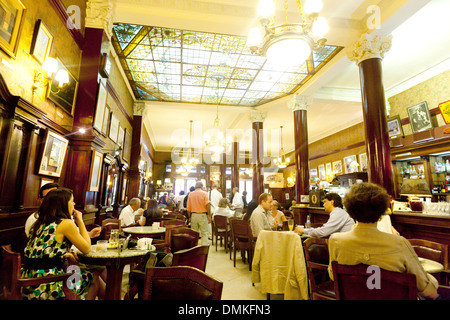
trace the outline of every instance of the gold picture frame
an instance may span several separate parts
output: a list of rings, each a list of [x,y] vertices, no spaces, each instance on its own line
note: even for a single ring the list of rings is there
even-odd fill
[[[53,78],[49,86],[48,94],[48,98],[72,116],[74,115],[74,109],[76,101],[78,88],[78,80],[70,73],[66,67],[59,58],[57,58],[58,64],[58,70],[64,69],[68,72],[69,76],[69,83],[62,86],[64,87],[59,87],[59,83]]]
[[[24,19],[24,14],[26,10],[25,6],[18,0],[2,0],[0,3],[0,48],[4,51],[10,56],[14,58],[16,57],[20,36]]]
[[[107,90],[105,84],[101,80],[98,86],[98,90],[96,108],[94,121],[93,126],[98,132],[102,133],[103,131],[103,127],[105,119],[105,116],[104,116],[106,108],[107,94]],[[109,116],[109,112],[108,110],[108,114]]]
[[[89,181],[89,191],[93,191],[95,192],[99,191],[100,180],[102,171],[103,154],[99,152],[94,149],[92,152],[92,157],[90,170]]]
[[[50,52],[53,40],[53,36],[43,22],[39,19],[36,23],[32,42],[30,52],[31,55],[42,65],[47,57],[48,57]]]
[[[41,158],[39,164],[39,169],[38,174],[51,176],[56,177],[60,177],[62,168],[64,162],[69,141],[65,138],[47,129],[44,139],[44,147],[41,154]]]

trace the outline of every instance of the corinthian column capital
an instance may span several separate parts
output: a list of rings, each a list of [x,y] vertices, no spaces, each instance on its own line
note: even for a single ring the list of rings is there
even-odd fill
[[[291,97],[288,101],[288,108],[292,110],[293,111],[302,110],[307,111],[307,110],[311,105],[313,101],[312,97],[298,94],[295,94],[291,96]]]
[[[252,109],[250,114],[250,118],[252,122],[263,122],[265,119],[267,115],[267,113],[260,110],[254,109]]]
[[[87,4],[86,13],[86,27],[100,29],[104,29],[110,39],[112,35],[113,23],[113,0],[88,0]]]
[[[361,35],[360,39],[350,46],[347,50],[347,57],[358,65],[363,61],[369,59],[374,58],[378,58],[383,59],[385,52],[389,51],[392,45],[392,35],[385,36],[371,35],[366,33]]]

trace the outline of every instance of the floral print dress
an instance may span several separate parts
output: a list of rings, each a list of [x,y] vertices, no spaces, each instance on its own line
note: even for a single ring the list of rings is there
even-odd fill
[[[56,239],[56,230],[59,224],[62,220],[46,225],[42,225],[39,229],[34,239],[29,238],[27,245],[24,251],[24,257],[36,259],[53,258],[62,258],[66,253],[70,252],[71,245],[70,241],[66,238],[60,244]],[[22,287],[22,296],[24,300],[54,300],[65,299],[65,295],[63,291],[63,286],[68,284],[62,281],[43,284],[36,286]],[[71,287],[83,300],[86,296],[90,285],[93,279],[93,274],[84,270],[79,273],[81,277],[76,277],[77,282],[72,282]],[[56,267],[49,269],[26,269],[22,268],[22,277],[27,278],[40,277],[50,275],[56,275],[66,273],[64,267]]]

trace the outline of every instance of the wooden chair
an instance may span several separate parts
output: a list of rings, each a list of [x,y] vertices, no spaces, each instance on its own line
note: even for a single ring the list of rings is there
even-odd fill
[[[143,293],[143,300],[220,300],[223,288],[223,283],[202,271],[196,268],[185,266],[176,266],[164,268],[159,267],[146,269]]]
[[[101,234],[102,232],[101,238],[104,240],[108,240],[112,229],[119,229],[119,233],[121,233],[121,223],[119,219],[111,218],[109,219],[104,219],[102,222],[102,229]]]
[[[252,259],[254,251],[254,240],[251,228],[249,222],[243,220],[237,219],[230,219],[231,229],[231,234],[233,250],[234,263],[234,267],[236,267],[236,251],[241,250],[243,261],[245,264],[245,252],[249,253],[248,254],[249,270],[252,270]]]
[[[166,236],[165,240],[169,247],[172,253],[173,252],[190,248],[197,246],[199,241],[200,233],[186,226],[176,226],[166,230]]]
[[[160,222],[160,226],[163,227],[172,226],[170,225],[186,226],[186,222],[184,220],[172,219],[166,219],[168,220],[163,220]]]
[[[59,275],[51,275],[42,277],[28,278],[21,278],[21,258],[20,253],[13,252],[11,249],[11,245],[2,245],[3,262],[2,269],[4,284],[3,290],[4,298],[8,300],[22,300],[21,287],[32,286],[48,283],[64,281],[63,290],[65,295],[68,300],[79,300],[79,297],[65,285],[66,280],[73,274],[71,273],[66,273]]]
[[[329,262],[328,241],[325,239],[312,237],[305,240],[303,243],[304,252],[307,266],[308,278],[309,278],[311,295],[312,300],[336,300],[336,295],[333,281],[329,278],[328,269]]]
[[[374,272],[367,269],[372,266],[361,264],[352,266],[348,265],[339,265],[336,261],[332,261],[332,265],[335,289],[337,300],[418,300],[415,274],[402,273],[385,270],[380,268],[379,279],[372,282],[379,282],[379,289],[377,287],[370,289],[368,285],[368,278],[373,276]]]
[[[215,237],[216,245],[216,252],[217,250],[217,246],[220,238],[220,242],[222,246],[222,241],[223,241],[225,248],[225,252],[228,253],[229,241],[230,235],[230,231],[231,231],[228,223],[228,219],[226,216],[216,215],[213,217],[214,223],[212,227],[214,229],[213,234],[214,239]]]
[[[209,250],[210,245],[200,246],[202,245],[183,250],[178,251],[173,253],[172,266],[187,266],[194,267],[200,270],[205,271]]]
[[[435,261],[445,266],[443,272],[433,274],[439,281],[440,285],[448,285],[448,276],[450,270],[448,270],[448,245],[421,239],[408,239],[416,253],[419,257]]]
[[[186,218],[183,214],[179,213],[168,213],[166,216],[167,218],[179,220],[186,222]]]

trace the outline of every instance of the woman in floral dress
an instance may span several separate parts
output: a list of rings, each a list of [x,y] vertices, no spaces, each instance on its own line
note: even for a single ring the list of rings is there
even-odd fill
[[[30,235],[27,245],[24,251],[24,265],[22,269],[22,278],[29,278],[66,273],[67,260],[73,260],[73,255],[69,252],[72,244],[83,253],[89,253],[91,246],[91,241],[83,221],[81,212],[74,209],[73,195],[71,189],[59,188],[48,192],[38,211],[39,218],[33,226]],[[57,282],[22,288],[22,294],[24,299],[56,300],[65,298],[63,287],[67,285],[83,299],[95,299],[98,288],[98,274],[78,270],[75,276],[68,278],[76,280],[68,283]]]

